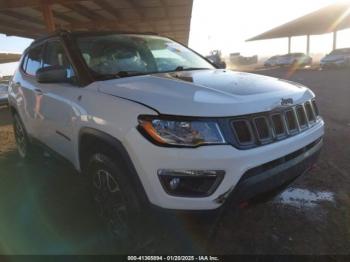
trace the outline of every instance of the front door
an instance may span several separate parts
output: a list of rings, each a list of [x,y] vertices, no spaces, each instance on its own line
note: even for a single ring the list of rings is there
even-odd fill
[[[72,79],[72,83],[44,83],[39,86],[43,94],[41,102],[41,113],[43,117],[42,127],[40,131],[40,140],[60,154],[68,159],[74,159],[73,127],[75,118],[75,114],[73,100],[77,101],[81,88],[77,87],[73,82],[74,76],[74,71],[68,59],[62,44],[59,40],[52,40],[47,43],[43,57],[43,67],[60,66],[66,68],[68,77]]]

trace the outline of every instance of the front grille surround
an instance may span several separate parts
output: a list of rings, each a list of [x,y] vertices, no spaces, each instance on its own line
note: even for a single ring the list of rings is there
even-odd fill
[[[247,149],[279,141],[298,134],[307,130],[319,122],[321,118],[318,114],[318,109],[314,107],[317,105],[314,99],[304,103],[295,105],[288,107],[281,107],[271,111],[244,116],[242,116],[238,119],[231,119],[231,132],[234,136],[234,145],[240,149]],[[243,144],[238,137],[242,137],[236,129],[234,123],[237,121],[244,121],[249,126],[245,129],[249,130],[251,139],[248,143],[246,140]],[[265,122],[269,130],[265,130],[265,123]]]

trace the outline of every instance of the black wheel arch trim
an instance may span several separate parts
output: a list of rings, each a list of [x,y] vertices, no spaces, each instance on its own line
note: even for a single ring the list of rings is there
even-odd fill
[[[79,161],[80,169],[83,170],[81,160],[81,140],[84,135],[89,135],[105,142],[115,150],[119,153],[122,158],[124,164],[127,169],[131,183],[135,188],[138,199],[144,204],[150,205],[150,202],[145,191],[141,181],[134,165],[126,149],[122,143],[116,138],[104,132],[94,128],[87,127],[83,127],[79,132],[78,151],[79,149]]]

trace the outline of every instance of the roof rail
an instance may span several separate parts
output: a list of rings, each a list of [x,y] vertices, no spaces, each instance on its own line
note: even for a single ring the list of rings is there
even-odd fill
[[[31,44],[31,46],[36,44],[48,38],[56,36],[59,36],[67,34],[87,34],[92,33],[90,34],[98,33],[102,34],[106,33],[106,34],[110,33],[121,34],[135,34],[154,35],[160,35],[159,33],[153,32],[126,32],[110,30],[94,31],[73,31],[66,29],[60,29],[62,28],[58,29],[53,32],[45,34],[35,39]]]

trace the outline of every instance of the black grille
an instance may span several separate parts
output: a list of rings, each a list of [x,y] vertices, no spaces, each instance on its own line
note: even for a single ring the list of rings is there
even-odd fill
[[[310,102],[306,102],[305,104],[305,108],[308,120],[311,121],[315,121],[315,117],[312,109],[311,104]]]
[[[240,144],[245,144],[253,142],[253,138],[250,126],[249,127],[249,122],[246,120],[236,120],[232,122],[232,124],[233,128]]]
[[[299,105],[278,109],[274,111],[244,116],[240,116],[239,119],[232,119],[231,124],[235,138],[233,143],[238,147],[244,149],[253,147],[279,140],[284,139],[290,136],[295,135],[313,126],[318,120],[318,112],[315,101],[311,100]]]
[[[286,121],[288,129],[290,132],[294,132],[297,131],[297,124],[295,116],[294,111],[295,110],[291,109],[287,111],[286,110],[285,116],[286,114]]]
[[[270,139],[271,135],[270,134],[270,127],[266,118],[267,117],[259,117],[254,119],[254,122],[258,136],[259,140],[265,140]]]
[[[305,113],[303,106],[300,105],[296,107],[297,117],[298,117],[299,125],[302,128],[306,128],[307,126],[307,121]]]
[[[275,114],[271,116],[272,121],[274,130],[276,135],[278,136],[285,135],[285,130],[282,115],[280,114]]]
[[[317,117],[318,115],[319,117],[319,111],[315,100],[312,100],[312,105],[314,109],[314,111]]]

